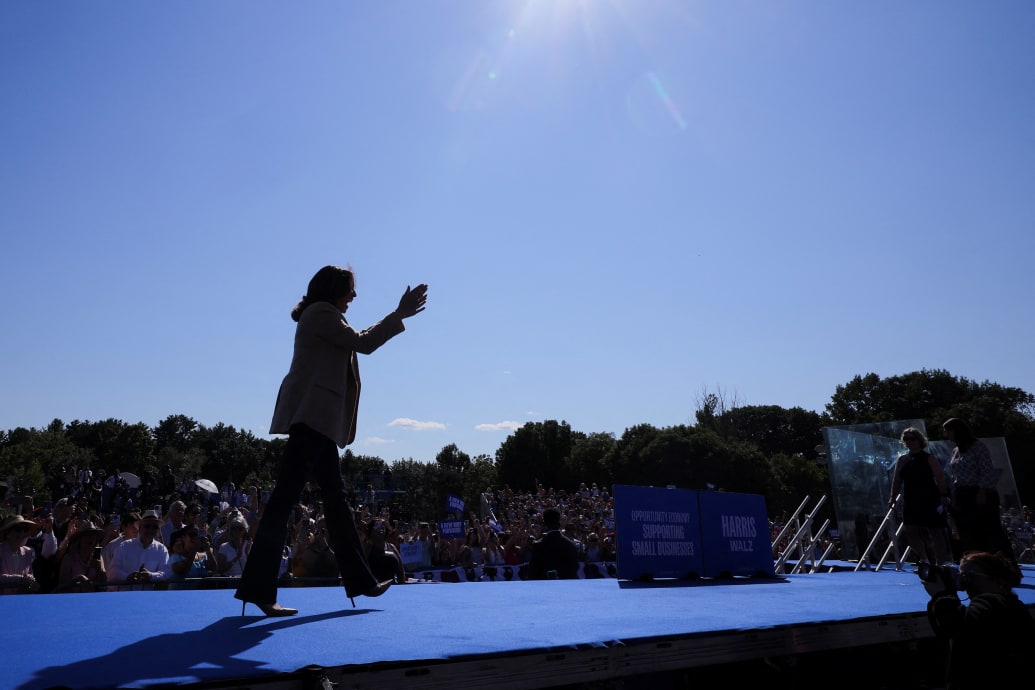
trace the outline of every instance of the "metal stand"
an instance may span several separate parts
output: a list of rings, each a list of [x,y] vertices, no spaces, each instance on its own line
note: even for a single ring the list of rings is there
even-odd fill
[[[811,562],[810,573],[816,572],[822,565],[834,547],[833,543],[829,544],[823,554],[817,559],[815,555],[815,550],[818,540],[812,533],[812,527],[817,513],[825,502],[827,496],[823,495],[819,500],[811,512],[799,521],[799,517],[809,500],[807,496],[774,540],[772,547],[774,551],[789,531],[794,528],[795,532],[783,552],[778,555],[773,568],[777,574],[782,573],[787,562],[792,554],[797,553],[798,559],[790,573],[801,573],[807,562]],[[830,520],[826,520],[820,527],[818,531],[820,535],[825,532]]]
[[[901,523],[896,525],[895,508],[901,498],[900,493],[888,509],[878,528],[874,531],[874,535],[864,552],[860,556],[859,560],[854,570],[858,571],[865,563],[867,570],[870,552],[876,548],[876,544],[882,533],[886,532],[889,539],[889,544],[875,567],[875,571],[879,571],[887,562],[890,555],[894,551],[896,568],[901,572],[903,563],[910,551],[908,545],[903,553],[899,553],[898,540],[904,527]]]

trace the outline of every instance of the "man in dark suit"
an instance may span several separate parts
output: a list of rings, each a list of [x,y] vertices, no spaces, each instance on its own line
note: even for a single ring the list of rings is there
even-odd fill
[[[558,509],[551,507],[543,511],[543,536],[532,544],[532,553],[529,565],[529,580],[564,579],[578,579],[578,551],[576,545],[561,532],[560,513]]]

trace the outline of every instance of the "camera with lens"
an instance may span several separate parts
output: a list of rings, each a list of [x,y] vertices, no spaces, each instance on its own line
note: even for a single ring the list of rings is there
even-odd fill
[[[953,564],[937,565],[924,562],[918,565],[917,574],[923,582],[931,584],[942,584],[947,591],[964,591],[964,587],[962,583],[962,578],[958,566]]]

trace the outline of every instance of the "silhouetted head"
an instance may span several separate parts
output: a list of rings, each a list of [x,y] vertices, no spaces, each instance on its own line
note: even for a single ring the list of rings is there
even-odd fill
[[[355,285],[354,273],[349,269],[333,265],[329,265],[320,269],[309,282],[306,294],[294,308],[291,314],[293,320],[297,322],[306,308],[318,302],[327,302],[333,304],[344,298],[353,294]]]
[[[543,512],[543,526],[545,530],[553,530],[560,529],[561,517],[560,511],[556,508],[552,507],[548,507]]]

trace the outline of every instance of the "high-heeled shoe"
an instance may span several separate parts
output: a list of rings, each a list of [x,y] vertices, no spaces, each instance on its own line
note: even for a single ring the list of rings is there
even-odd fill
[[[394,579],[390,579],[379,582],[369,590],[356,596],[378,597],[385,593],[390,587],[394,583]],[[353,596],[348,596],[354,608],[356,607]]]
[[[249,602],[261,610],[266,617],[282,617],[294,615],[298,613],[298,609],[283,607],[275,602],[272,604],[261,604],[254,602],[242,601],[242,618],[245,614],[245,608]]]

